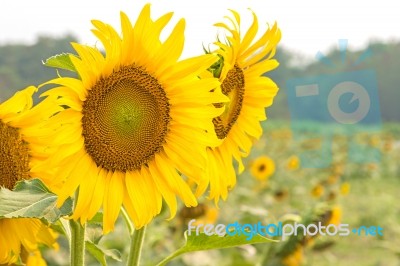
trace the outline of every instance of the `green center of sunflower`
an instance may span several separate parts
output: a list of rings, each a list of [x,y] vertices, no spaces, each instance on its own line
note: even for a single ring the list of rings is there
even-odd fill
[[[238,119],[240,112],[242,108],[245,89],[244,90],[245,85],[244,74],[241,68],[235,65],[233,69],[229,70],[226,77],[222,82],[221,87],[222,93],[229,97],[230,99],[229,103],[225,104],[225,112],[218,117],[214,118],[213,121],[216,134],[219,139],[224,139],[228,134],[232,127]],[[222,107],[222,104],[217,104],[216,107]]]
[[[119,170],[123,172],[139,169],[150,160],[161,150],[168,130],[168,125],[170,120],[168,99],[163,88],[156,79],[140,67],[133,65],[123,67],[106,78],[102,78],[92,87],[83,105],[83,114],[82,121],[85,149],[98,166],[111,171]]]
[[[16,128],[8,126],[0,120],[0,187],[5,187],[9,189],[12,189],[17,181],[24,179],[29,179],[29,151],[27,143],[21,138],[21,136]]]

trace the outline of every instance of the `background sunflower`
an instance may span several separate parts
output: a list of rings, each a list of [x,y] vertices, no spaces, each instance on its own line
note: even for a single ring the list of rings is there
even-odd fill
[[[37,173],[30,171],[31,167],[38,161],[41,160],[43,155],[40,151],[45,149],[44,143],[36,136],[34,128],[42,124],[42,120],[48,118],[51,113],[61,108],[57,107],[49,107],[52,97],[32,108],[33,103],[32,98],[33,93],[38,90],[32,86],[18,92],[8,100],[0,104],[0,188],[12,189],[17,181],[28,179],[35,177]],[[24,262],[31,262],[26,265],[34,265],[33,260],[41,264],[36,265],[46,265],[41,256],[39,249],[39,245],[43,244],[55,248],[57,247],[56,239],[57,235],[48,227],[41,223],[40,219],[22,218],[0,218],[0,264],[9,264],[16,263],[20,257],[21,253],[27,254],[23,259]]]
[[[240,32],[240,15],[232,10],[233,18],[228,18],[231,24],[219,23],[214,24],[230,33],[226,38],[226,43],[219,41],[215,43],[220,48],[216,51],[220,57],[220,61],[212,66],[210,70],[221,82],[221,91],[231,100],[224,104],[220,104],[224,109],[224,113],[213,119],[214,129],[218,137],[223,142],[219,147],[208,149],[208,174],[210,181],[210,197],[218,201],[219,198],[226,199],[228,192],[236,183],[236,175],[232,163],[233,157],[238,164],[238,173],[243,172],[244,168],[242,161],[249,153],[254,141],[262,136],[262,130],[260,122],[266,119],[265,108],[271,105],[278,90],[277,84],[263,74],[277,67],[279,63],[273,57],[278,43],[281,37],[280,31],[276,24],[266,30],[259,39],[255,40],[258,29],[258,18],[253,12],[253,23],[243,37]]]
[[[251,163],[250,170],[253,177],[260,181],[264,181],[266,180],[275,173],[275,162],[269,157],[264,155],[257,158]]]

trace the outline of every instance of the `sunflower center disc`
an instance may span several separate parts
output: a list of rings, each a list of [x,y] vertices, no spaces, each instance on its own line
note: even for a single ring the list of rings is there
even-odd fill
[[[118,71],[112,73],[109,77],[100,79],[91,89],[83,105],[83,114],[82,121],[85,149],[98,166],[111,171],[123,171],[138,170],[151,159],[156,153],[160,151],[164,142],[170,120],[168,99],[162,87],[155,78],[146,72],[143,68],[133,65],[122,68]]]
[[[241,68],[240,69],[236,64],[233,69],[229,70],[226,77],[221,85],[222,93],[230,98],[230,102],[227,104],[225,104],[225,112],[218,117],[214,118],[213,121],[216,134],[219,139],[224,139],[228,134],[232,127],[238,119],[243,104],[244,90],[245,85],[244,74]],[[222,103],[216,107],[223,106]]]
[[[17,129],[9,126],[4,123],[0,120],[0,187],[5,187],[9,189],[12,189],[17,181],[24,179],[29,179],[29,152],[27,143],[23,141]]]

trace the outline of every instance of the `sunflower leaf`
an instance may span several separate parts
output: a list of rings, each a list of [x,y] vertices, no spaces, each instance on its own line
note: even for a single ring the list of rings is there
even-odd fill
[[[43,63],[45,66],[62,69],[74,72],[76,72],[76,69],[70,58],[70,57],[72,54],[63,53],[61,54],[55,55],[49,58],[44,62]]]
[[[52,229],[57,232],[61,235],[63,235],[67,237],[67,239],[71,239],[71,233],[69,224],[68,220],[64,218],[59,218],[55,223],[51,224],[50,225],[51,229]]]
[[[273,242],[277,242],[276,240],[270,239],[263,236],[259,234],[253,235],[251,239],[245,235],[238,235],[230,236],[228,235],[220,236],[216,234],[212,235],[207,235],[204,233],[199,233],[197,236],[194,231],[189,235],[186,230],[185,235],[186,240],[184,245],[162,261],[156,265],[160,266],[165,265],[170,261],[175,258],[185,253],[191,252],[208,250],[230,248],[250,244],[257,244]]]
[[[88,224],[99,224],[101,225],[103,221],[103,213],[101,212],[97,212],[94,217],[90,220],[89,219]]]
[[[98,244],[101,239],[102,239],[103,235],[103,229],[101,224],[90,224],[88,223],[86,227],[85,238],[85,239],[90,241],[95,244]]]
[[[62,216],[66,216],[72,212],[72,200],[68,198],[60,208],[56,208],[57,196],[53,193],[38,179],[33,179],[31,180],[25,180],[17,183],[13,191],[5,188],[0,188],[0,218],[35,218],[44,219],[48,222],[53,223],[58,220]]]
[[[110,258],[115,260],[118,261],[122,261],[120,252],[117,250],[113,249],[109,250],[105,250],[99,246],[90,241],[85,241],[87,251],[103,266],[107,266],[107,263],[106,258]]]

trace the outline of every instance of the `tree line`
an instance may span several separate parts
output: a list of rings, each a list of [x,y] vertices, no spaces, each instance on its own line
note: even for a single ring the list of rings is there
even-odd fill
[[[287,80],[298,78],[317,77],[323,75],[332,75],[371,68],[375,73],[378,87],[381,117],[383,121],[400,122],[400,77],[399,73],[400,67],[400,41],[384,42],[376,41],[370,43],[365,49],[354,51],[347,51],[344,60],[344,54],[337,49],[333,49],[325,55],[329,60],[328,64],[316,59],[307,59],[283,47],[279,47],[276,56],[281,65],[275,70],[265,74],[273,79],[278,85],[280,89],[273,106],[267,111],[270,119],[291,119],[287,99]],[[77,40],[69,35],[59,38],[40,36],[34,44],[9,44],[0,46],[0,102],[8,98],[18,90],[30,85],[36,85],[55,77],[55,70],[43,66],[42,62],[53,55],[65,52],[73,53],[70,42]]]

